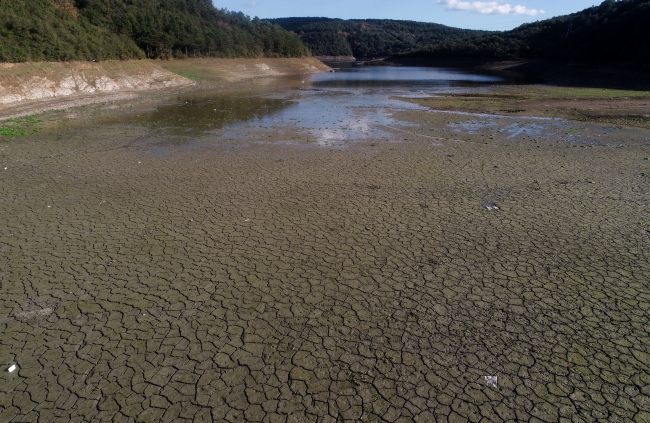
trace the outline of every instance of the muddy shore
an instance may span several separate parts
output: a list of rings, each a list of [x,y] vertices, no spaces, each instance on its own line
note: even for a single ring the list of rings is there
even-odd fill
[[[439,95],[424,99],[414,99],[406,100],[434,109],[441,110],[514,116],[535,116],[564,118],[582,122],[592,122],[650,129],[650,91],[615,90],[598,88],[581,88],[540,85],[514,86]]]
[[[247,80],[277,76],[306,74],[332,71],[329,67],[313,57],[290,59],[189,59],[177,61],[154,61],[150,60],[91,62],[0,64],[0,118],[5,118],[37,113],[47,110],[59,110],[102,102],[111,102],[137,98],[158,93],[167,94],[188,89],[199,84],[199,88],[231,85]]]

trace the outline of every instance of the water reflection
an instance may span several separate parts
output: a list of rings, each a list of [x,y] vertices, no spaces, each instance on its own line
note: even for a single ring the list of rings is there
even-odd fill
[[[352,66],[348,63],[329,63],[337,71],[333,73],[316,74],[309,79],[314,86],[321,87],[352,88],[410,87],[444,87],[461,86],[469,84],[483,84],[504,82],[504,78],[496,75],[484,75],[457,70],[434,68],[416,67],[380,66]]]
[[[421,108],[415,104],[394,100],[393,97],[427,96],[452,89],[459,84],[488,84],[509,83],[508,79],[500,76],[471,73],[455,70],[416,67],[354,66],[347,64],[343,67],[331,64],[338,68],[338,72],[270,79],[270,84],[255,84],[255,92],[250,91],[237,93],[218,91],[198,92],[178,97],[176,101],[161,106],[139,118],[141,123],[164,129],[173,134],[183,135],[202,134],[220,129],[218,137],[224,142],[234,139],[245,139],[253,142],[268,139],[268,130],[273,130],[275,134],[287,134],[287,141],[306,140],[314,141],[320,145],[341,147],[355,140],[387,138],[391,135],[385,132],[386,126],[406,125],[394,119],[393,115],[395,111]]]
[[[425,109],[418,105],[391,99],[386,92],[362,92],[364,93],[338,91],[330,92],[323,90],[315,94],[311,92],[306,96],[300,97],[290,106],[272,114],[258,117],[251,121],[227,126],[223,136],[227,139],[234,138],[255,138],[255,133],[261,128],[281,128],[291,127],[322,146],[344,147],[348,142],[369,139],[376,139],[391,136],[383,130],[386,126],[403,124],[392,117],[393,113],[400,110]]]

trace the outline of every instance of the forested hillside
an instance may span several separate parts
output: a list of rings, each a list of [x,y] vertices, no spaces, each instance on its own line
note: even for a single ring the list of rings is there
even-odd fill
[[[650,64],[650,0],[606,0],[602,4],[573,14],[524,25],[506,32],[483,34],[456,41],[446,41],[407,55],[411,58],[476,58],[492,60],[515,59],[542,59],[559,63],[611,63]]]
[[[88,60],[115,58],[123,59],[145,57],[142,52],[133,41],[126,36],[121,36],[91,24],[87,19],[78,16],[77,10],[73,8],[65,9],[52,0],[0,0],[0,62]]]
[[[407,21],[385,20],[346,20],[322,18],[283,18],[268,20],[298,34],[302,40],[310,49],[315,56],[353,56],[360,58],[383,57],[424,48],[448,41],[453,41],[485,33],[481,31],[464,30],[437,24]]]
[[[210,0],[0,0],[0,62],[126,59],[147,57],[158,58],[206,56],[219,57],[297,57],[309,55],[309,51],[296,35],[276,25],[257,19],[252,20],[243,14],[216,9]]]

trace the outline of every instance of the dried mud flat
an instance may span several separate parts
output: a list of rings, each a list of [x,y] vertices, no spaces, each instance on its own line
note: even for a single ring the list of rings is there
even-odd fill
[[[384,127],[389,139],[360,141],[341,148],[316,148],[292,128],[257,128],[245,138],[225,138],[221,130],[190,137],[137,125],[104,125],[32,135],[2,145],[0,255],[0,364],[0,421],[238,421],[285,422],[318,421],[445,422],[478,421],[650,422],[650,270],[648,250],[650,239],[650,134],[647,129],[594,123],[408,110],[395,115],[411,125]]]

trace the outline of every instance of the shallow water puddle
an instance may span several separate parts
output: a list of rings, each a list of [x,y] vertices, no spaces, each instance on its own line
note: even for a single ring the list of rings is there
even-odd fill
[[[338,72],[312,75],[308,77],[288,78],[274,88],[271,83],[256,92],[243,93],[205,92],[186,95],[141,116],[137,121],[179,135],[216,135],[217,142],[227,142],[235,140],[250,142],[284,142],[307,141],[316,145],[341,148],[350,143],[370,139],[390,139],[394,135],[384,130],[389,127],[412,125],[394,118],[394,112],[410,110],[428,110],[416,104],[399,101],[399,97],[425,96],[450,90],[465,84],[487,84],[505,82],[498,76],[471,74],[459,71],[427,68],[393,67],[353,67],[343,63]]]
[[[420,106],[391,99],[384,93],[371,93],[352,95],[345,92],[333,92],[323,91],[316,97],[311,91],[308,97],[300,97],[294,101],[292,105],[269,115],[257,117],[247,122],[235,123],[226,126],[222,138],[248,138],[255,137],[255,133],[261,129],[280,128],[292,128],[314,140],[319,146],[342,146],[350,142],[369,139],[387,138],[392,135],[381,128],[390,125],[409,125],[395,119],[392,115],[395,111],[410,110],[427,110]]]

